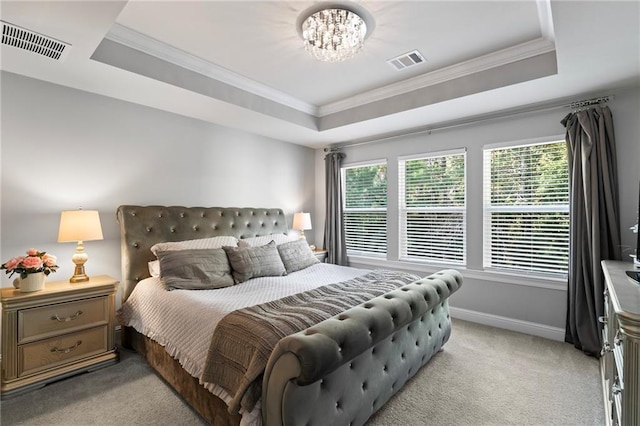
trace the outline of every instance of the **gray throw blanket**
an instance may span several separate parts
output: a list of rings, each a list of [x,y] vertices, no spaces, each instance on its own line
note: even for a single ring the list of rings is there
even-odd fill
[[[303,330],[359,304],[419,279],[416,275],[395,271],[377,270],[344,282],[331,284],[273,301],[234,311],[225,316],[218,324],[215,330],[208,353],[202,380],[223,387],[232,397],[227,410],[234,415],[241,407],[248,411],[253,409],[261,394],[262,378],[268,360],[273,349],[281,338]]]

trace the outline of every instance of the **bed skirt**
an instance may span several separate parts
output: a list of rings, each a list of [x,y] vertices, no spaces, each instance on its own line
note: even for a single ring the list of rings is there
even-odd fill
[[[200,384],[198,380],[187,373],[176,360],[167,353],[164,347],[151,339],[141,334],[131,327],[122,326],[122,343],[125,348],[132,349],[139,353],[156,372],[197,412],[210,424],[218,426],[239,426],[241,419],[241,415],[232,415],[228,413],[226,404]]]

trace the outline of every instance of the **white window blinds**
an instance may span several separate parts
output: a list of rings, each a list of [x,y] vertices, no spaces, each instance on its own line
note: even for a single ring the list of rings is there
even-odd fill
[[[567,274],[569,243],[569,189],[566,144],[562,141],[484,150],[484,267],[505,270],[543,274]]]
[[[345,226],[345,234],[347,253],[353,255],[362,255],[385,256],[387,249],[387,166],[385,161],[343,168],[343,214]]]
[[[437,153],[415,157],[406,157],[399,160],[399,203],[400,225],[400,260],[418,260],[463,265],[466,261],[465,251],[466,217],[465,175],[465,151],[450,151],[446,153]]]

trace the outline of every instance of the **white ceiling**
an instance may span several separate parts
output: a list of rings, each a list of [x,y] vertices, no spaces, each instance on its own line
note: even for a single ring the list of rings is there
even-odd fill
[[[304,52],[296,24],[318,2],[300,1],[200,1],[137,1],[11,2],[2,0],[0,14],[2,20],[72,44],[68,57],[61,62],[2,45],[0,69],[312,147],[355,140],[363,140],[529,105],[572,99],[640,84],[640,2],[526,0],[522,1],[346,1],[339,3],[366,13],[373,28],[360,55],[341,63],[321,63]],[[385,61],[417,48],[428,62],[398,72]]]

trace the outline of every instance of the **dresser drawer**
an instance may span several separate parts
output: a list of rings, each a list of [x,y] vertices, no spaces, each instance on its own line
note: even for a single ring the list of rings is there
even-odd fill
[[[18,377],[20,377],[87,357],[107,352],[107,343],[108,327],[106,325],[84,330],[58,337],[54,337],[44,340],[18,346]]]
[[[98,297],[28,309],[18,311],[18,344],[26,343],[79,329],[105,324],[109,321],[109,306],[107,297]]]

